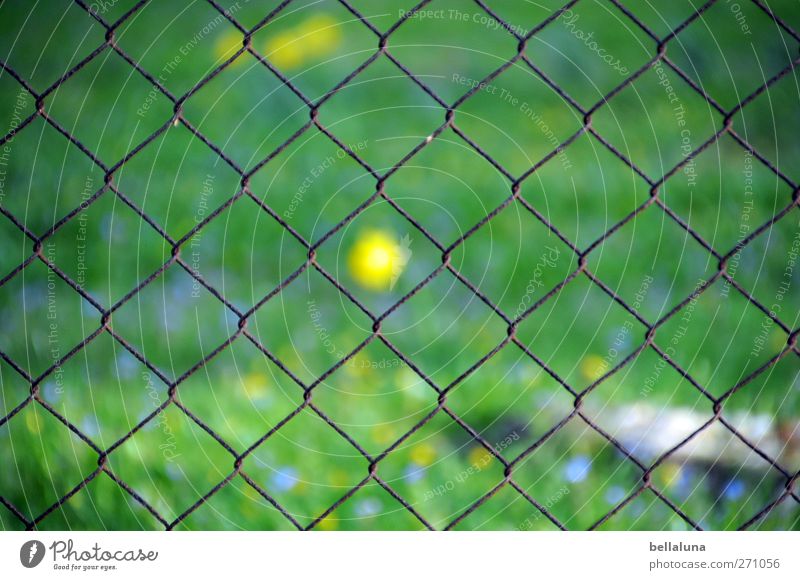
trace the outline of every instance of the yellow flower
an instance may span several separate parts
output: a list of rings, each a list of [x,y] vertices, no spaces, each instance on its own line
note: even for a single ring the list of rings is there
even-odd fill
[[[291,69],[301,65],[305,57],[305,52],[303,49],[303,43],[293,31],[289,30],[275,35],[268,40],[265,45],[266,58],[277,67],[283,69]]]
[[[383,231],[371,230],[362,234],[351,250],[349,256],[349,267],[351,274],[356,281],[364,287],[373,290],[383,290],[390,289],[404,269],[410,257],[408,236],[399,242]]]
[[[242,46],[243,36],[236,30],[228,30],[220,36],[215,44],[215,52],[218,62],[224,61],[233,56]],[[242,62],[241,57],[232,63],[232,64],[236,65]]]
[[[657,478],[661,486],[667,488],[671,487],[679,481],[682,469],[680,465],[673,463],[666,463],[661,468],[656,471]]]
[[[493,456],[483,446],[476,446],[469,452],[469,464],[477,468],[481,469],[487,466],[491,461]]]
[[[601,357],[597,355],[592,354],[587,356],[580,362],[580,369],[581,373],[587,380],[594,381],[598,379],[602,376],[609,370],[607,362]]]
[[[419,466],[424,467],[431,465],[436,458],[437,455],[436,450],[430,443],[420,443],[413,448],[410,453],[410,459]]]
[[[348,487],[350,479],[345,471],[340,469],[334,469],[330,474],[328,478],[329,480],[329,484],[335,487],[341,487],[339,488]]]
[[[258,398],[264,395],[267,389],[267,383],[266,376],[258,372],[251,372],[244,376],[242,380],[243,386],[245,391],[250,398]]]
[[[338,520],[330,515],[328,515],[317,524],[317,528],[323,531],[332,531],[338,529]]]
[[[264,46],[267,59],[280,69],[290,69],[297,68],[310,58],[314,58],[329,53],[340,44],[342,36],[338,21],[327,15],[319,14],[311,17],[299,25],[276,34],[269,39]]]
[[[374,443],[388,445],[396,440],[395,431],[392,427],[386,424],[379,424],[374,426],[371,433],[372,439]]]
[[[319,14],[311,17],[298,27],[298,36],[304,48],[306,55],[312,57],[331,52],[341,41],[341,33],[338,22],[329,15]]]

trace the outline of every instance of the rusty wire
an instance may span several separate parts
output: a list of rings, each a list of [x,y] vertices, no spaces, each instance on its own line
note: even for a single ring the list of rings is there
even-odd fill
[[[0,140],[1,147],[38,117],[53,127],[104,171],[104,185],[51,227],[44,235],[37,236],[0,203],[0,212],[34,243],[33,253],[0,281],[0,288],[38,259],[101,314],[101,325],[38,376],[32,376],[1,350],[0,357],[30,384],[29,396],[0,420],[1,427],[29,405],[41,405],[97,454],[97,469],[35,518],[29,519],[2,495],[0,502],[30,530],[101,474],[108,476],[170,531],[238,476],[299,529],[311,529],[371,481],[381,486],[429,530],[435,527],[379,475],[380,462],[441,412],[447,415],[504,466],[504,479],[443,527],[450,530],[504,487],[509,486],[559,528],[567,527],[513,479],[515,467],[572,420],[578,417],[642,472],[638,487],[590,527],[599,527],[648,489],[695,530],[702,527],[658,489],[650,477],[656,468],[716,421],[770,465],[783,480],[784,490],[740,527],[749,529],[785,500],[800,503],[800,496],[794,488],[800,473],[791,473],[742,434],[722,415],[724,401],[791,353],[798,356],[797,333],[735,281],[726,270],[727,261],[798,206],[800,195],[797,185],[733,129],[734,116],[777,81],[794,70],[799,57],[727,111],[667,56],[668,43],[718,1],[709,0],[662,38],[617,0],[608,0],[626,18],[644,32],[656,45],[654,56],[591,107],[583,108],[525,55],[526,43],[580,0],[571,1],[524,34],[504,20],[482,0],[471,1],[518,40],[517,53],[450,105],[391,54],[389,40],[394,32],[433,0],[422,0],[383,33],[347,0],[336,0],[377,37],[377,51],[318,99],[311,100],[252,46],[251,38],[294,1],[284,0],[249,30],[214,0],[205,0],[244,35],[242,47],[180,97],[175,95],[118,46],[114,33],[149,1],[142,0],[111,24],[82,0],[74,1],[106,30],[105,41],[41,93],[4,61],[0,66],[35,99],[36,111]],[[792,189],[792,201],[725,253],[718,252],[664,203],[659,194],[663,184],[726,133]],[[657,330],[719,279],[724,280],[789,336],[784,349],[717,398],[656,344]],[[703,246],[718,264],[717,271],[658,320],[649,322],[587,268],[587,256],[611,235],[650,206],[656,206]],[[592,115],[658,62],[664,63],[724,118],[718,131],[657,180],[650,177],[592,128]],[[646,349],[651,349],[708,399],[713,413],[709,420],[647,466],[582,411],[584,398],[596,387],[630,363]],[[304,102],[310,118],[297,132],[247,172],[182,116],[183,103],[246,51]],[[645,327],[644,340],[631,354],[581,391],[571,386],[516,337],[517,326],[578,276],[585,276]],[[173,104],[173,116],[115,164],[109,166],[47,113],[47,99],[61,84],[106,50],[114,51]],[[521,184],[584,133],[590,135],[649,184],[649,198],[582,251],[520,195]],[[108,334],[168,386],[168,398],[122,437],[103,450],[40,395],[42,382],[104,332]],[[578,268],[516,318],[507,315],[451,264],[451,253],[514,201],[520,204],[576,253]],[[512,342],[574,397],[573,410],[510,462],[447,405],[448,392]],[[516,177],[456,126],[454,115],[457,108],[504,71],[516,64],[524,64],[581,115],[583,126],[525,172]],[[116,196],[160,234],[173,250],[163,265],[107,309],[42,253],[45,242],[102,196]],[[115,184],[114,177],[122,166],[172,126],[181,123],[241,177],[238,191],[178,240],[171,237]],[[319,109],[381,56],[387,57],[400,71],[446,110],[441,125],[384,173],[378,172],[318,120]],[[387,317],[444,271],[448,271],[507,324],[507,337],[448,385],[439,386],[381,333],[381,324]],[[371,455],[318,407],[312,398],[316,387],[373,341],[382,342],[438,393],[437,407],[378,455]],[[305,527],[242,469],[243,460],[305,408],[317,414],[370,463],[363,479]],[[248,196],[307,249],[307,261],[247,311],[238,308],[181,258],[181,247],[239,198]],[[113,329],[113,314],[176,263],[238,317],[238,328],[230,337],[173,381]],[[375,315],[316,260],[317,249],[377,200],[385,201],[441,251],[441,265],[386,311]],[[317,271],[372,320],[372,334],[309,385],[304,383],[248,330],[248,318],[309,268]],[[322,132],[376,180],[375,192],[315,243],[306,240],[249,188],[250,178],[307,131]],[[303,389],[303,403],[241,453],[176,398],[177,389],[185,380],[230,346],[234,340],[248,340]],[[447,247],[385,192],[386,181],[424,147],[448,130],[495,167],[508,181],[510,196]],[[232,457],[232,471],[171,522],[111,470],[107,457],[169,406],[176,407],[220,444]],[[759,0],[750,0],[798,43],[799,35]]]

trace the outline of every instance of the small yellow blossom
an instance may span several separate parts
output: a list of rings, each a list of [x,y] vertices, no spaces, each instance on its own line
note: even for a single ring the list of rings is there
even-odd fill
[[[436,449],[429,443],[424,442],[415,446],[410,453],[410,459],[419,466],[424,467],[431,465],[437,457]]]
[[[468,458],[470,465],[480,469],[486,467],[491,461],[493,457],[488,450],[481,446],[477,446],[470,450]]]
[[[303,22],[298,28],[298,35],[304,47],[304,51],[308,57],[314,57],[331,52],[341,42],[341,31],[339,27],[339,23],[333,18],[324,14],[318,14]]]
[[[279,68],[286,70],[296,68],[313,58],[328,54],[332,54],[334,49],[341,43],[342,35],[338,21],[327,15],[319,14],[309,18],[298,25],[271,36],[264,46],[267,59]]]
[[[225,32],[218,38],[215,44],[215,55],[218,62],[224,61],[231,57],[242,47],[243,37],[239,31],[231,29]],[[232,64],[236,65],[242,62],[241,56]]]
[[[268,60],[280,69],[290,69],[295,68],[301,64],[305,58],[302,42],[295,33],[290,30],[275,35],[268,40],[265,45],[265,55]]]
[[[392,236],[382,231],[370,230],[362,234],[352,248],[349,255],[349,268],[352,276],[359,284],[368,289],[377,291],[390,289],[404,269],[409,259],[410,255],[408,238],[398,241]]]
[[[317,524],[317,528],[323,531],[332,531],[338,529],[338,519],[334,518],[329,515],[323,519]]]
[[[680,465],[673,463],[666,463],[661,468],[656,471],[658,481],[662,487],[668,488],[671,487],[679,481],[682,469]]]
[[[603,358],[597,355],[589,354],[580,362],[580,371],[584,378],[591,381],[595,381],[604,375],[609,370],[607,362]]]
[[[242,382],[245,391],[250,398],[258,398],[263,396],[267,390],[267,383],[266,376],[258,372],[251,372],[243,377]]]

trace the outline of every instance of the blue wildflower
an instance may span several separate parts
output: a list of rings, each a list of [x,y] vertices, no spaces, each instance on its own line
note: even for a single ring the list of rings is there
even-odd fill
[[[363,517],[368,517],[377,514],[381,509],[382,505],[380,501],[374,498],[367,498],[357,503],[355,511],[358,516]]]
[[[744,483],[738,479],[733,479],[728,482],[723,492],[723,496],[728,500],[733,501],[737,500],[743,496],[746,490]]]
[[[298,482],[297,471],[292,467],[283,467],[274,472],[271,477],[271,487],[279,491],[289,491],[295,487]]]
[[[585,480],[591,469],[591,461],[586,455],[579,455],[571,458],[566,464],[564,470],[565,476],[570,483],[577,483]]]
[[[421,480],[424,476],[425,468],[418,465],[412,462],[406,468],[404,472],[404,477],[408,483],[415,483]]]
[[[626,496],[626,492],[622,487],[615,485],[608,489],[605,495],[605,498],[608,503],[612,505],[616,505],[620,503]]]

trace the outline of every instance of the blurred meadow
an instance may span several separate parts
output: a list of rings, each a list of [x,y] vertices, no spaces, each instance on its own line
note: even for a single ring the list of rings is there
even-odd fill
[[[800,488],[785,485],[800,469],[800,352],[794,346],[800,303],[800,212],[792,205],[800,178],[800,84],[792,67],[799,55],[800,4],[794,0],[765,1],[781,24],[750,0],[719,1],[683,27],[700,3],[635,0],[583,0],[559,14],[564,0],[484,0],[492,15],[471,0],[434,0],[394,28],[414,4],[404,0],[296,0],[263,22],[281,3],[276,0],[219,3],[150,1],[98,0],[84,7],[66,0],[0,1],[0,225],[0,526],[4,529],[257,529],[384,530],[452,527],[459,530],[639,529],[800,529]],[[520,38],[553,16],[502,73],[478,83],[517,55]],[[658,39],[669,37],[660,61]]]

